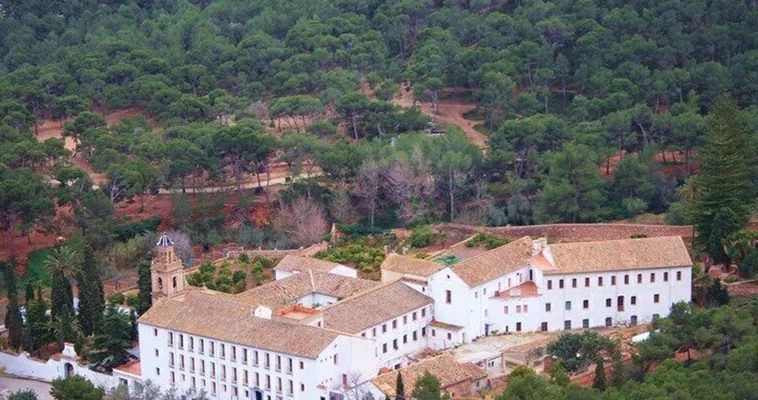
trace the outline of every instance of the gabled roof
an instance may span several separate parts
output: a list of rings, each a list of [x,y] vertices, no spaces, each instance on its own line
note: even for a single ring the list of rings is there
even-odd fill
[[[431,260],[420,259],[409,256],[399,255],[395,253],[390,253],[381,266],[382,269],[399,273],[404,274],[414,275],[422,277],[428,277],[445,268],[445,265],[436,262]]]
[[[404,386],[406,388],[413,388],[417,380],[419,379],[427,372],[435,376],[440,382],[440,386],[443,391],[447,388],[459,383],[467,381],[473,382],[487,377],[486,372],[482,370],[472,363],[468,362],[461,363],[455,360],[454,356],[450,353],[444,353],[444,354],[417,362],[406,367],[379,376],[372,380],[373,385],[387,396],[393,397],[396,396],[396,384],[398,372],[402,375]]]
[[[422,294],[399,281],[394,281],[362,292],[327,307],[323,310],[325,327],[331,329],[352,334],[357,334],[366,329],[401,316],[433,302],[431,298]]]
[[[311,270],[307,270],[267,284],[250,289],[236,295],[238,301],[251,305],[263,305],[275,310],[294,304],[299,299],[312,293],[319,293],[338,298],[345,298],[364,290],[376,286],[378,282]]]
[[[584,242],[553,244],[549,245],[545,253],[547,258],[555,268],[551,270],[544,270],[544,274],[555,274],[644,269],[682,267],[694,265],[683,241],[679,235],[670,237],[663,237]]]
[[[470,287],[474,287],[497,278],[527,265],[532,257],[533,245],[531,238],[527,236],[520,239],[486,252],[470,258],[450,267],[453,272],[457,275]]]
[[[304,272],[310,270],[322,272],[328,272],[342,264],[329,261],[322,260],[315,258],[296,255],[286,255],[276,266],[274,269],[278,271],[293,272]]]
[[[181,296],[161,299],[139,318],[139,323],[246,346],[308,358],[315,359],[332,343],[341,335],[333,331],[306,325],[290,324],[267,319],[254,317],[250,306],[237,301],[237,296],[203,289],[191,289]]]

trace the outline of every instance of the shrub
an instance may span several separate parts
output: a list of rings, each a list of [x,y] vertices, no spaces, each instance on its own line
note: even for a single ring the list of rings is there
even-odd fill
[[[250,262],[250,259],[248,255],[246,254],[241,254],[238,259],[239,259],[239,261],[246,264]]]
[[[318,252],[314,257],[342,264],[352,264],[362,271],[369,272],[377,270],[386,257],[382,249],[370,247],[360,244],[351,244],[341,247],[332,247],[324,251]]]
[[[260,256],[256,256],[253,260],[254,264],[256,262],[261,264],[262,267],[268,269],[273,268],[278,262],[277,260],[270,258]]]
[[[427,247],[428,246],[443,239],[445,235],[441,233],[437,233],[433,232],[429,226],[420,226],[413,229],[411,233],[406,240],[406,243],[412,247],[417,248]]]
[[[139,305],[139,300],[137,296],[135,295],[128,295],[125,300],[127,305],[130,307],[135,308]]]
[[[117,293],[112,293],[107,296],[107,299],[110,304],[119,305],[123,304],[125,300],[125,296],[121,293],[115,292]]]
[[[479,232],[470,240],[466,242],[466,247],[476,247],[482,245],[489,250],[508,244],[510,240],[506,238],[500,237],[487,233],[483,232]]]
[[[141,220],[132,222],[116,227],[115,231],[116,239],[120,241],[125,242],[137,236],[150,232],[155,232],[164,219],[161,215],[157,215]]]

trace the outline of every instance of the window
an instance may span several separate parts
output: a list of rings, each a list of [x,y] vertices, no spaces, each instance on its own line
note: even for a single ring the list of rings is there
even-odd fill
[[[585,279],[585,287],[590,287],[590,279],[591,278],[587,277]]]
[[[588,309],[589,307],[589,301],[587,300],[583,300],[583,307],[584,309]]]
[[[432,329],[432,337],[436,337],[436,330],[434,329]]]
[[[392,321],[392,328],[395,329],[397,328],[397,321],[396,319]]]
[[[509,306],[504,306],[504,314],[508,314],[509,312]]]
[[[668,272],[664,272],[663,277],[664,282],[668,282],[669,278],[669,274]]]
[[[301,383],[300,386],[300,391],[303,392],[305,391],[305,385]]]
[[[421,331],[421,335],[422,337],[426,337],[426,327],[422,327]]]
[[[452,300],[452,294],[450,290],[446,290],[446,303],[451,304]]]
[[[566,330],[570,330],[571,328],[571,321],[569,320],[565,320],[564,323],[564,329]]]
[[[408,334],[403,335],[403,344],[407,344],[408,340],[407,335]]]
[[[338,354],[334,354],[333,359],[333,364],[336,365],[338,364]]]
[[[583,319],[582,324],[583,329],[589,329],[589,319]]]
[[[523,308],[523,312],[526,313],[528,312],[528,305],[524,305]],[[486,312],[485,315],[486,317]]]
[[[451,333],[447,333],[447,338],[448,340],[452,340],[452,335]]]
[[[624,277],[624,284],[627,285],[629,284],[629,276],[627,273]]]
[[[574,278],[572,280],[572,288],[576,288],[577,286],[577,280],[578,279]]]
[[[548,329],[548,323],[546,322],[542,322],[541,325],[541,330],[542,332],[546,332]]]
[[[612,307],[612,299],[608,298],[606,300],[606,307]]]
[[[655,282],[655,273],[650,273],[650,282],[653,283]]]
[[[516,325],[516,331],[519,332],[521,331],[521,322],[517,322]]]
[[[189,351],[193,351],[194,349],[194,339],[193,337],[189,337]]]
[[[155,327],[153,330],[154,336],[158,336],[158,331]]]
[[[655,294],[654,297],[654,303],[659,303],[660,299],[660,298],[659,294]]]
[[[545,306],[545,311],[547,312],[551,312],[551,303],[546,303]]]
[[[475,298],[478,298],[478,291],[475,291]]]
[[[403,318],[403,324],[406,325],[407,323],[407,315],[404,315]]]
[[[611,317],[607,317],[605,320],[605,326],[608,327],[612,326],[612,319]]]
[[[566,301],[565,304],[565,310],[569,310],[570,312],[571,308],[571,301]]]
[[[422,308],[421,312],[421,316],[424,317],[426,316],[426,308]],[[415,316],[415,311],[414,314]]]
[[[640,284],[642,283],[642,274],[638,274],[637,277],[637,283]]]
[[[676,277],[677,281],[681,281],[682,277],[682,273],[681,271],[677,271],[676,273]]]
[[[516,308],[516,313],[519,314],[522,312],[522,307],[521,305],[517,305]]]
[[[301,361],[299,363],[300,370],[304,370],[304,363],[305,362]]]
[[[383,353],[387,353],[387,343],[385,343],[382,345]]]
[[[616,285],[616,276],[612,276],[611,279],[611,285]]]
[[[412,314],[412,320],[415,321],[417,320],[417,312],[414,311]],[[422,313],[422,317],[423,315],[425,313]]]
[[[204,340],[202,339],[200,339],[199,352],[201,354],[203,354],[204,350]]]
[[[417,341],[418,337],[417,339],[417,331],[413,331],[412,333],[413,341]]]
[[[372,328],[372,336],[375,337],[377,336],[376,328]]]
[[[638,323],[638,317],[636,315],[632,315],[631,318],[631,322],[630,322],[632,326],[636,326]]]
[[[382,327],[382,333],[386,333],[387,331],[387,324],[383,324]]]
[[[160,368],[156,368],[156,375],[159,376],[160,374]]]
[[[636,305],[636,296],[631,296],[631,297],[630,301],[631,305]]]
[[[565,280],[561,279],[559,281],[559,289],[563,289],[564,287],[564,281]]]
[[[598,286],[603,286],[603,277],[601,276],[602,277],[598,277]]]
[[[173,384],[175,383],[175,374],[172,370],[170,373],[170,383]]]
[[[548,280],[547,285],[547,289],[550,290],[552,289],[552,280]],[[509,285],[510,287],[510,284]]]

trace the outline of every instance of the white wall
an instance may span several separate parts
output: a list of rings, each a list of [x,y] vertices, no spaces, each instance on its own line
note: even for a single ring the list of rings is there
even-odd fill
[[[398,365],[403,366],[408,364],[408,355],[419,351],[428,346],[429,326],[435,312],[433,306],[430,304],[400,316],[364,330],[359,336],[373,340],[373,348],[370,354],[375,356],[378,367],[394,368]],[[397,341],[397,349],[394,348],[394,341]],[[396,321],[396,328],[393,328],[393,321]],[[383,332],[383,325],[386,325],[386,332]],[[412,318],[415,312],[417,319]],[[384,350],[385,344],[387,349],[386,354]],[[414,331],[416,336],[414,341]]]
[[[73,375],[80,375],[90,380],[94,385],[108,389],[114,388],[122,383],[119,378],[124,378],[128,380],[127,385],[133,385],[134,380],[124,376],[110,375],[93,371],[83,366],[72,360],[64,358],[60,360],[50,359],[45,362],[31,358],[24,353],[18,355],[4,352],[0,352],[0,365],[6,374],[19,377],[51,382],[55,379],[65,377],[66,364],[71,364]]]
[[[434,299],[434,319],[441,322],[464,327],[464,341],[467,343],[473,339],[472,332],[477,330],[472,327],[472,319],[475,311],[474,304],[475,306],[473,293],[461,278],[456,275],[450,268],[446,268],[431,276],[428,281],[429,283],[429,291],[428,295]],[[450,304],[446,302],[448,289],[452,296]]]

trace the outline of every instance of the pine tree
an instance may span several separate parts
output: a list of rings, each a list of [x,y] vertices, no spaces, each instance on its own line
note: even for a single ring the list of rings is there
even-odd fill
[[[139,316],[148,310],[152,304],[152,280],[150,268],[150,264],[147,262],[141,262],[138,267],[138,284],[139,292],[138,290],[136,310]]]
[[[594,381],[593,382],[593,387],[602,391],[606,390],[606,379],[604,362],[602,357],[598,357],[596,364]]]
[[[739,218],[733,210],[724,207],[718,210],[714,216],[709,239],[707,243],[707,251],[714,262],[728,261],[728,257],[724,250],[723,239],[727,237],[741,228]]]
[[[24,328],[23,319],[19,307],[19,303],[17,290],[16,275],[13,262],[4,263],[3,270],[8,302],[6,307],[5,326],[8,331],[8,338],[10,346],[14,348],[21,348],[24,337]]]
[[[711,307],[716,307],[728,304],[730,299],[729,293],[726,288],[722,285],[721,280],[717,278],[713,283],[708,289],[706,295],[706,306]]]
[[[110,305],[104,315],[102,327],[94,338],[92,346],[93,351],[90,356],[92,360],[97,362],[112,357],[106,368],[112,368],[125,362],[128,357],[127,349],[131,346],[131,326],[129,316],[123,314],[114,307]]]
[[[396,381],[396,399],[399,400],[404,400],[405,396],[404,391],[404,385],[402,375],[401,373],[398,373]]]
[[[700,245],[706,247],[712,259],[718,262],[723,261],[723,251],[720,246],[709,245],[724,238],[713,236],[716,214],[723,208],[729,209],[735,214],[737,227],[742,227],[747,223],[754,192],[751,181],[751,174],[756,158],[746,121],[735,101],[728,95],[721,95],[712,108],[706,133],[700,173],[696,179],[700,192],[695,208],[694,222],[698,233],[695,241]],[[717,231],[717,236],[724,233]]]
[[[81,267],[77,274],[77,279],[79,286],[79,299],[78,316],[83,335],[88,336],[94,333],[95,329],[101,325],[105,308],[105,302],[102,283],[98,270],[93,249],[88,244],[84,244],[81,249],[82,259]]]

